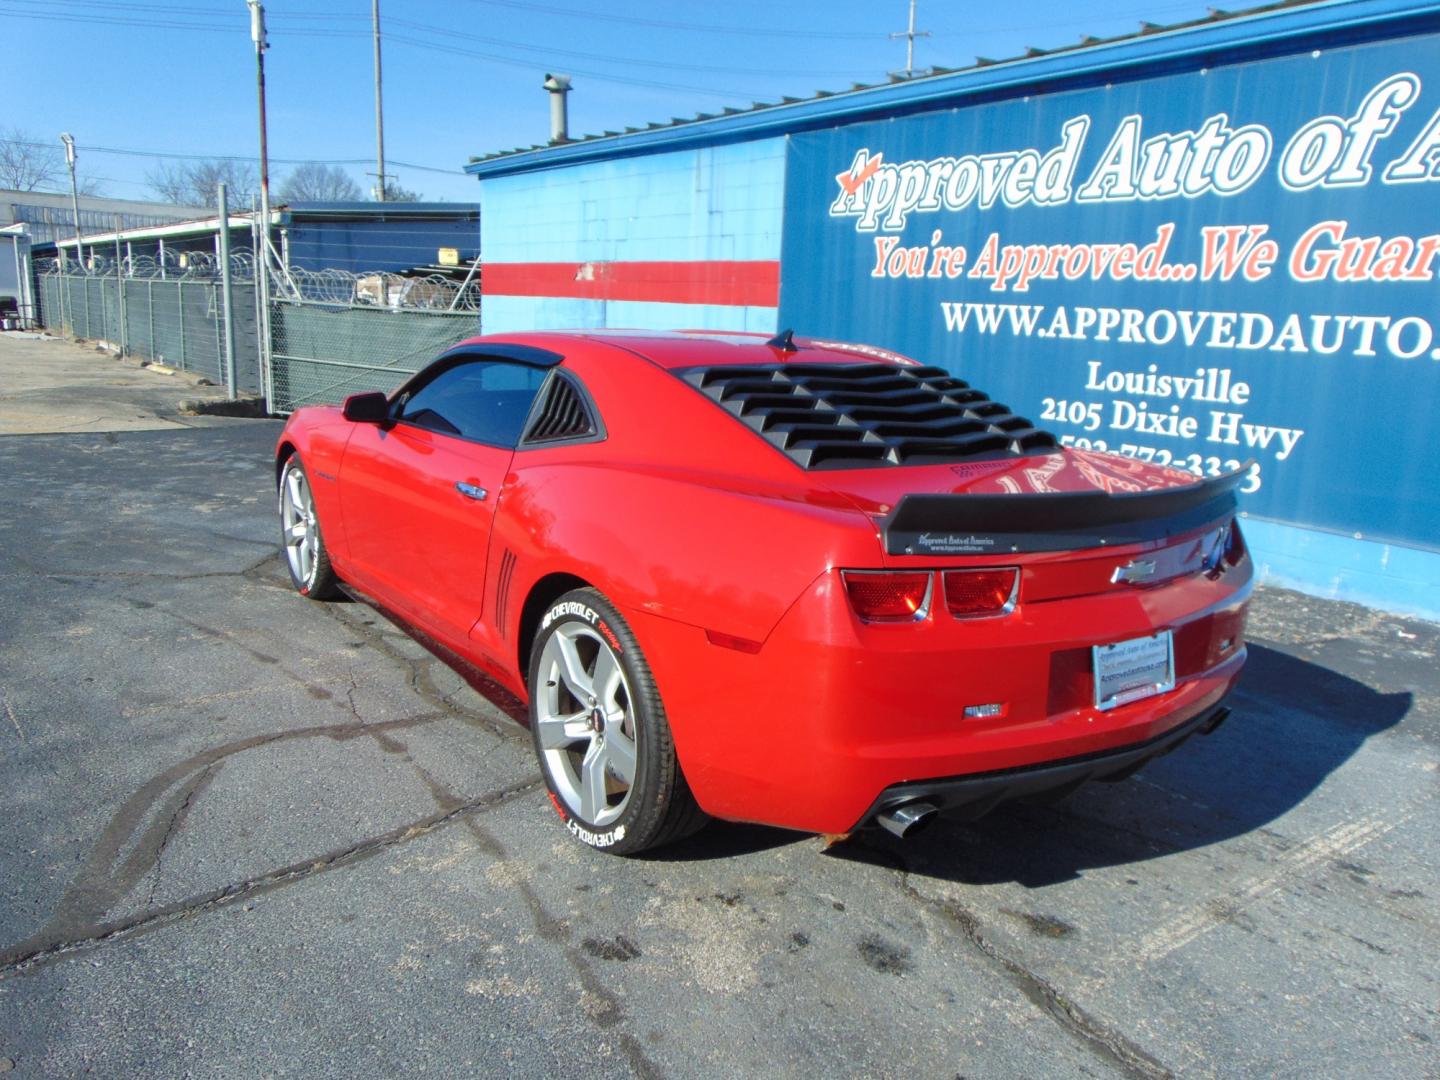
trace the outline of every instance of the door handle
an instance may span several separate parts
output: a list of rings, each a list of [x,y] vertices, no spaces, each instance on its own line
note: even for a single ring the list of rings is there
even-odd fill
[[[473,500],[482,501],[488,497],[488,492],[485,488],[465,482],[457,482],[455,485],[457,491],[466,497]]]

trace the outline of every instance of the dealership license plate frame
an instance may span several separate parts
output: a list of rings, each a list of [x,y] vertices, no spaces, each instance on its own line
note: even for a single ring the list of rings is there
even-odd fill
[[[1094,680],[1095,707],[1103,711],[1165,693],[1175,687],[1174,643],[1172,630],[1164,630],[1157,633],[1092,647],[1092,672]],[[1107,668],[1149,660],[1148,668],[1157,668],[1163,677],[1115,687],[1112,673],[1107,682]]]

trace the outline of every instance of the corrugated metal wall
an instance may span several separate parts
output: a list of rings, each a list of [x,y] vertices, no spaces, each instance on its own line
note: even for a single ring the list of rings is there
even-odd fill
[[[336,269],[360,273],[379,270],[401,270],[435,263],[441,247],[457,248],[462,259],[474,258],[479,252],[480,234],[476,221],[460,219],[437,221],[397,216],[385,221],[328,221],[294,220],[283,227],[290,265],[308,270]]]
[[[486,331],[575,327],[690,328],[775,331],[785,160],[782,138],[583,165],[481,182]]]

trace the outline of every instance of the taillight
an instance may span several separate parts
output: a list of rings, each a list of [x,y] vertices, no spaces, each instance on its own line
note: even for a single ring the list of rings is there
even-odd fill
[[[943,575],[946,606],[953,616],[965,618],[999,614],[1012,607],[1017,595],[1019,571],[1015,568],[945,571]]]
[[[927,572],[843,571],[841,574],[851,606],[862,619],[872,622],[905,622],[922,620],[928,612],[933,574]]]
[[[1226,568],[1238,565],[1244,559],[1246,551],[1238,520],[1233,519],[1220,529],[1202,563],[1202,568],[1207,575],[1213,579],[1221,576]]]

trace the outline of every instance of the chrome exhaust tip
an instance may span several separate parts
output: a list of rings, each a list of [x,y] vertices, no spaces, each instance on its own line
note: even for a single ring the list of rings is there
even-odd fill
[[[1230,716],[1231,710],[1227,707],[1221,707],[1216,709],[1209,720],[1205,724],[1201,730],[1202,734],[1209,735],[1216,731]]]
[[[932,823],[938,813],[937,807],[925,802],[913,802],[881,811],[876,817],[877,822],[890,833],[903,839],[916,834]]]

